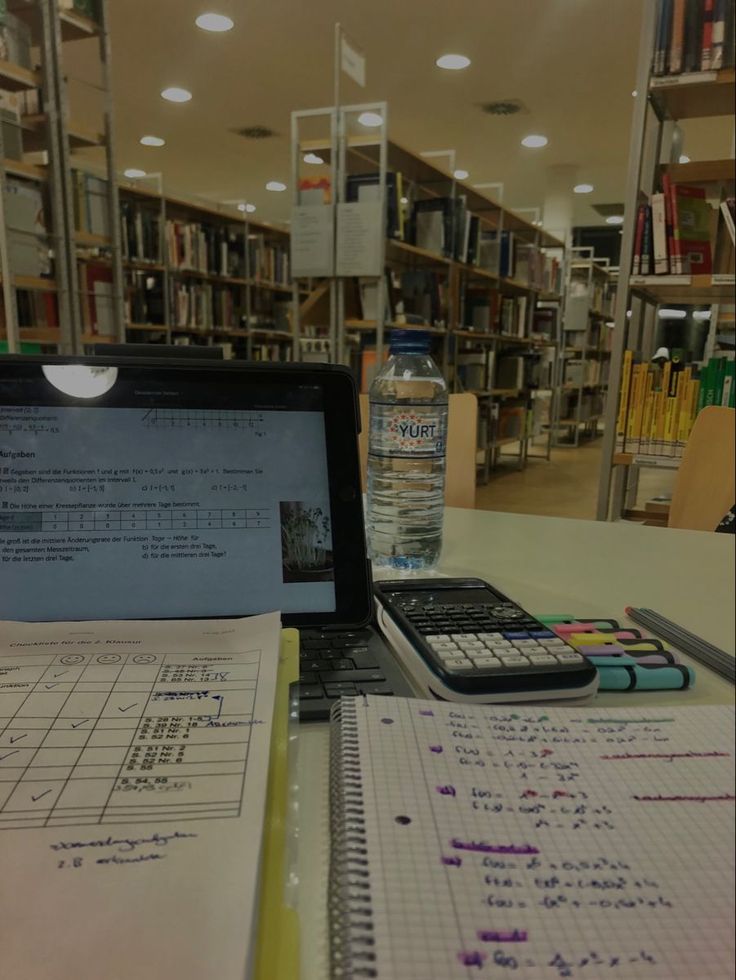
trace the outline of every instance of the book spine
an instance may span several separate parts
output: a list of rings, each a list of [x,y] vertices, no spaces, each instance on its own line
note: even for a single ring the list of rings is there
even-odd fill
[[[669,270],[667,247],[665,209],[665,196],[661,193],[654,193],[651,198],[652,216],[652,230],[654,261],[654,273],[658,275],[667,274]]]
[[[626,424],[629,407],[629,398],[630,394],[633,352],[628,348],[624,353],[622,372],[621,389],[616,431],[616,451],[621,453],[624,449],[626,432]]]
[[[645,205],[642,246],[641,255],[641,263],[640,268],[641,274],[646,276],[652,274],[653,270],[652,247],[652,214],[650,205]]]
[[[641,267],[642,261],[642,246],[644,234],[644,226],[646,215],[646,205],[643,204],[638,206],[632,265],[632,275],[637,275],[644,274]]]
[[[644,391],[644,401],[639,454],[649,454],[651,450],[651,425],[654,409],[654,393],[653,389],[654,377],[653,372],[647,368]]]
[[[672,29],[670,45],[670,54],[669,71],[672,75],[682,72],[683,56],[685,12],[685,0],[674,0],[672,20]]]
[[[726,4],[733,0],[715,0],[714,5],[712,31],[712,40],[710,70],[720,70],[723,66],[723,58],[725,38]]]
[[[703,14],[702,39],[701,70],[706,71],[710,70],[711,65],[712,49],[713,14],[714,0],[704,0]]]
[[[669,268],[671,273],[676,274],[681,271],[678,259],[677,243],[676,239],[677,227],[676,194],[675,187],[666,172],[662,178],[662,190],[664,195],[665,219]]]
[[[626,446],[626,452],[636,455],[639,449],[640,426],[637,429],[637,417],[641,418],[639,412],[643,376],[642,369],[644,365],[637,364],[633,366],[631,395],[627,423]]]

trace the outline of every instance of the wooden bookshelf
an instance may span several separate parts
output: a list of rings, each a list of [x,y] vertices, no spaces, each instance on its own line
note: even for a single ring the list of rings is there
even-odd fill
[[[736,93],[736,72],[732,67],[723,70],[683,74],[651,79],[649,88],[650,94],[664,118],[675,120],[733,115],[734,110],[734,100]]]
[[[629,281],[633,292],[655,303],[696,304],[721,303],[733,303],[736,284],[734,276],[687,275],[631,276]]]
[[[35,152],[45,149],[47,145],[46,132],[49,117],[44,113],[22,116],[21,125],[23,132],[23,144],[24,152]],[[71,148],[78,149],[100,146],[104,144],[104,134],[91,130],[72,119],[67,125],[67,130]]]
[[[727,183],[736,181],[736,162],[732,159],[694,161],[682,164],[668,164],[661,167],[661,172],[667,174],[673,183],[680,184]]]
[[[41,84],[41,77],[40,72],[35,71],[5,60],[0,60],[0,88],[11,91],[19,91],[39,88]]]
[[[3,169],[7,175],[18,177],[41,183],[47,181],[47,173],[46,168],[14,159],[5,158],[3,161]]]
[[[50,278],[31,276],[17,275],[13,277],[13,285],[18,289],[33,291],[52,292],[56,292],[58,288],[55,280]],[[0,277],[0,285],[2,285],[2,277]]]

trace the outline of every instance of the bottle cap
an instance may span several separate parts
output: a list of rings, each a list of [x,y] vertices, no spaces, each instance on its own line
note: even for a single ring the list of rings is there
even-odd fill
[[[428,354],[430,346],[430,335],[428,331],[415,329],[395,329],[391,332],[390,345],[390,354],[397,354],[408,353],[417,354]]]

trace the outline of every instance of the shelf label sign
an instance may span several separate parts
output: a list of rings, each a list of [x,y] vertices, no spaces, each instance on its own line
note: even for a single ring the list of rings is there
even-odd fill
[[[334,272],[334,209],[331,205],[298,206],[292,210],[291,225],[291,271],[294,278],[332,276]]]
[[[365,77],[366,61],[365,56],[359,52],[357,48],[347,39],[343,32],[340,39],[340,51],[341,67],[342,71],[362,87],[365,87],[366,75]]]

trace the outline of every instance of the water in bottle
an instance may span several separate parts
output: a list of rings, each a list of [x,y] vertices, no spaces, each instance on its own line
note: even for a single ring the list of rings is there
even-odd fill
[[[445,460],[448,400],[446,383],[429,353],[430,336],[426,331],[407,329],[392,331],[389,359],[371,385],[367,493],[367,528],[369,553],[374,565],[400,570],[427,571],[437,564],[441,548],[444,498]]]

